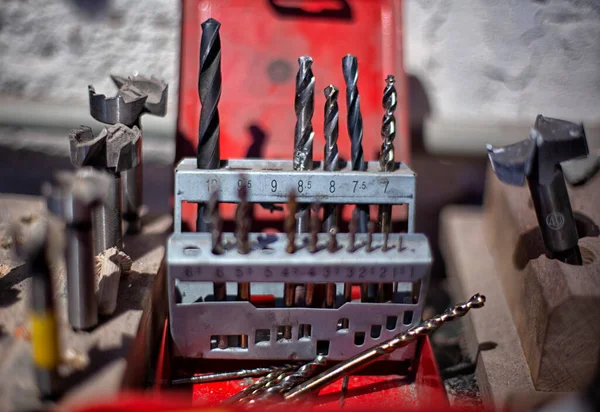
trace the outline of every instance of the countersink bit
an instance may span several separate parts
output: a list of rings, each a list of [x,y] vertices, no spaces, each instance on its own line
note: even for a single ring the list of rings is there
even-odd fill
[[[53,231],[47,221],[42,221],[39,228],[29,231],[26,236],[17,229],[13,233],[14,241],[19,257],[25,260],[27,270],[31,275],[31,297],[29,301],[29,315],[31,323],[31,337],[32,357],[38,389],[43,399],[55,399],[60,395],[61,383],[58,368],[60,361],[60,344],[57,324],[53,285],[49,258],[58,246],[58,234]]]
[[[195,384],[215,382],[228,380],[232,380],[264,376],[274,371],[276,368],[271,367],[267,368],[242,369],[237,371],[231,372],[210,373],[193,376],[189,378],[176,379],[171,382],[173,385],[190,384]]]
[[[299,65],[299,69],[296,78],[295,104],[296,121],[294,139],[294,147],[293,164],[294,170],[305,171],[310,171],[313,167],[313,143],[314,133],[312,123],[312,119],[314,111],[314,98],[315,78],[312,71],[312,58],[308,56],[303,56],[298,59]],[[310,224],[310,212],[309,205],[304,204],[300,204],[296,215],[297,227],[298,233],[308,233]]]
[[[579,237],[560,163],[572,159],[584,156],[589,153],[587,141],[583,126],[570,122],[538,115],[527,139],[504,147],[495,147],[487,145],[488,154],[493,170],[499,179],[504,183],[521,186],[527,180],[531,196],[545,247],[551,257],[570,264],[581,265],[582,259],[578,244]]]
[[[284,399],[289,400],[301,399],[301,397],[318,391],[327,385],[339,379],[357,372],[396,350],[406,346],[415,341],[421,336],[428,335],[436,330],[445,323],[454,320],[467,314],[469,310],[483,307],[485,303],[485,296],[476,294],[466,302],[458,304],[449,308],[443,313],[422,322],[418,325],[354,356],[347,360],[338,364],[303,383],[297,386],[285,394]]]
[[[92,211],[103,202],[111,182],[111,178],[107,173],[95,170],[90,167],[85,167],[76,172],[64,171],[56,173],[52,182],[48,182],[43,185],[42,191],[47,200],[49,210],[65,222],[66,253],[65,258],[67,277],[67,299],[68,319],[71,326],[76,330],[88,330],[96,326],[98,322],[98,304],[95,289],[96,278],[95,274],[92,223]]]
[[[282,378],[279,382],[274,385],[267,388],[256,400],[261,401],[269,400],[278,398],[282,399],[285,394],[286,393],[296,386],[304,382],[315,375],[320,368],[326,364],[326,357],[322,355],[319,355],[312,361],[302,366],[297,370],[288,372],[286,376]]]
[[[367,166],[365,160],[362,146],[363,134],[363,122],[360,107],[360,98],[357,85],[358,77],[358,61],[355,56],[348,54],[342,58],[342,66],[343,74],[346,86],[347,119],[348,132],[350,137],[351,149],[352,171],[365,171]],[[366,233],[369,219],[369,205],[355,205],[359,212],[359,225],[357,229],[358,233]]]
[[[300,365],[284,365],[286,366],[275,368],[271,372],[251,385],[248,386],[241,391],[222,402],[221,405],[230,405],[239,403],[261,392],[266,386],[279,379],[283,378],[282,374],[298,369]]]
[[[381,148],[380,159],[380,170],[383,172],[393,172],[395,165],[395,152],[393,143],[396,133],[396,120],[394,114],[397,104],[397,93],[394,85],[395,79],[393,75],[388,75],[386,79],[386,86],[384,90],[382,103],[385,113],[382,120],[381,135],[383,140]],[[379,205],[379,225],[382,232],[391,232],[392,228],[392,205]]]
[[[202,23],[202,32],[200,48],[200,68],[198,86],[198,92],[201,104],[197,157],[197,169],[218,169],[220,165],[220,123],[218,105],[220,100],[222,83],[221,70],[221,44],[219,32],[221,24],[212,17]],[[199,203],[198,208],[196,227],[196,232],[210,232],[209,223],[203,220],[205,204]]]
[[[333,172],[340,170],[339,159],[338,141],[339,121],[339,108],[337,102],[339,91],[335,86],[330,85],[323,90],[326,98],[324,113],[324,131],[325,141],[323,166],[324,170]],[[340,208],[334,204],[329,204],[324,206],[324,231],[330,231],[333,227],[337,227],[339,223]],[[330,192],[335,193],[335,182],[333,187],[330,183]]]

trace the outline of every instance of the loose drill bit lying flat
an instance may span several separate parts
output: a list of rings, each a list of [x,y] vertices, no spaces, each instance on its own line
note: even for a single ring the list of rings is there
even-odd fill
[[[200,49],[200,69],[198,87],[198,92],[201,104],[197,153],[197,169],[218,169],[220,164],[220,148],[219,144],[220,134],[220,123],[218,105],[220,100],[222,79],[221,74],[221,45],[219,31],[221,24],[214,19],[211,18],[202,23],[202,33]],[[198,207],[196,232],[205,232],[209,231],[208,223],[203,220],[205,205],[199,202]]]
[[[269,368],[264,368],[244,369],[232,372],[213,373],[198,375],[188,378],[176,379],[171,382],[173,385],[205,383],[229,380],[264,376],[274,371],[276,368],[271,367]]]
[[[298,369],[300,365],[286,365],[282,367],[275,368],[268,374],[254,383],[245,388],[241,391],[222,402],[222,405],[230,405],[238,403],[261,392],[264,388],[280,378],[283,378],[282,374]]]
[[[284,395],[285,400],[293,400],[298,399],[304,395],[316,392],[325,386],[345,376],[355,373],[388,354],[409,344],[417,340],[420,336],[427,335],[435,331],[446,322],[452,321],[467,314],[469,310],[483,307],[485,302],[485,296],[478,294],[474,294],[467,302],[458,304],[449,308],[443,313],[422,322],[417,326],[382,343],[366,350],[356,355],[344,362],[338,364],[315,377],[297,386]]]
[[[362,146],[363,134],[363,122],[360,107],[360,98],[357,85],[358,77],[358,62],[355,56],[348,54],[342,58],[342,66],[343,74],[346,85],[347,122],[351,145],[352,170],[357,171],[362,171],[366,170],[366,165]],[[357,231],[360,233],[366,233],[369,216],[369,209],[368,205],[357,205],[359,212],[359,225]]]
[[[326,364],[326,356],[319,355],[315,359],[296,370],[287,372],[287,375],[276,384],[267,388],[258,398],[257,400],[267,400],[283,396],[286,393],[294,387],[304,382],[308,379],[315,375],[319,368]]]
[[[324,91],[326,99],[324,114],[324,130],[325,142],[323,168],[328,171],[338,171],[340,167],[339,162],[338,138],[339,122],[339,109],[337,101],[339,91],[334,85],[329,85]],[[324,205],[324,231],[328,232],[333,228],[338,226],[339,222],[339,209],[337,205]]]

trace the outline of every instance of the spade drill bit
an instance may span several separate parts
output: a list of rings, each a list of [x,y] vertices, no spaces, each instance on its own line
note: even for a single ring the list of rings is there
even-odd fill
[[[358,77],[358,61],[355,56],[348,54],[342,58],[342,66],[343,74],[346,85],[347,121],[348,130],[351,144],[352,170],[357,171],[365,171],[367,164],[365,163],[362,145],[363,135],[363,122],[360,107],[360,98],[357,85]],[[366,233],[369,219],[369,209],[368,205],[357,205],[359,212],[359,226],[357,230],[360,233]]]
[[[200,69],[198,85],[198,92],[201,104],[197,153],[197,169],[217,169],[220,165],[220,123],[218,107],[221,94],[222,81],[221,74],[221,45],[219,31],[221,25],[217,20],[210,18],[202,23],[202,32],[200,48]],[[196,227],[196,232],[206,232],[210,230],[208,222],[203,220],[205,204],[199,203],[198,208]]]
[[[305,171],[310,171],[313,167],[313,143],[314,133],[312,123],[312,119],[314,111],[314,98],[315,78],[311,69],[313,61],[311,57],[307,56],[303,56],[298,59],[299,65],[299,69],[296,78],[295,109],[296,117],[296,122],[294,140],[294,149],[293,164],[294,170]],[[308,232],[310,223],[309,218],[310,212],[309,205],[300,205],[296,216],[297,224],[297,229],[299,233],[304,233]]]
[[[406,346],[415,341],[421,336],[430,334],[436,330],[445,323],[454,320],[467,314],[469,310],[483,307],[485,303],[485,296],[476,294],[466,302],[458,304],[449,308],[443,313],[422,322],[418,325],[354,356],[347,360],[336,365],[313,378],[295,387],[285,394],[285,400],[289,400],[298,399],[304,395],[316,392],[325,386],[339,379],[359,371],[396,350]]]
[[[249,234],[251,222],[250,215],[251,206],[248,201],[247,181],[245,177],[241,177],[242,185],[238,190],[238,195],[240,202],[238,205],[236,212],[237,235],[238,253],[246,255],[250,252],[249,238]],[[240,282],[238,285],[238,294],[237,299],[243,301],[250,301],[250,282]],[[243,348],[247,348],[248,344],[248,335],[240,335],[240,346]]]
[[[323,166],[325,171],[339,171],[339,154],[337,142],[338,141],[339,117],[339,109],[337,101],[339,91],[334,85],[330,85],[324,89],[326,100],[324,114],[324,134],[325,138],[324,159]],[[339,209],[338,205],[333,204],[324,206],[324,230],[327,232],[333,228],[338,226],[339,220]]]
[[[394,85],[395,79],[393,75],[388,75],[386,79],[386,86],[384,90],[383,98],[382,102],[385,113],[382,120],[381,135],[383,140],[381,148],[380,159],[380,169],[384,172],[391,172],[394,170],[395,162],[394,140],[396,132],[396,120],[394,114],[397,104],[397,93]],[[382,232],[391,232],[392,220],[392,205],[381,205],[379,208],[379,225]]]

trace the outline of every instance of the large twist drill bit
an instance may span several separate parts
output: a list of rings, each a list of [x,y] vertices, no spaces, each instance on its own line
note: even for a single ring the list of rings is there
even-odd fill
[[[467,314],[470,309],[480,308],[484,306],[485,300],[485,296],[479,294],[475,294],[466,302],[458,304],[447,309],[444,313],[435,316],[404,332],[397,335],[392,338],[362,352],[343,362],[336,365],[313,378],[297,386],[285,395],[285,400],[297,399],[301,396],[316,392],[325,386],[345,376],[355,373],[385,356],[415,341],[421,336],[428,335],[436,330],[445,323],[454,320]]]
[[[288,374],[276,384],[266,389],[259,398],[259,400],[267,400],[282,396],[293,388],[313,377],[322,366],[326,364],[326,356],[319,355],[312,361],[304,365],[297,370],[288,372]]]
[[[351,147],[352,170],[357,171],[362,171],[366,170],[366,165],[362,146],[363,134],[363,122],[360,107],[360,98],[357,85],[358,77],[358,62],[355,56],[348,54],[342,58],[342,66],[343,74],[346,85],[347,121],[348,132],[350,137]],[[369,209],[368,205],[357,205],[359,212],[359,222],[358,233],[367,233],[367,226],[369,219]]]
[[[295,370],[300,366],[296,365],[285,365],[285,366],[274,368],[273,371],[268,374],[251,385],[248,386],[241,391],[223,401],[221,405],[229,405],[237,403],[243,401],[248,398],[257,394],[267,385],[276,380],[284,373]]]
[[[296,78],[295,111],[297,120],[295,128],[293,165],[294,170],[307,171],[312,169],[313,165],[313,143],[314,133],[312,123],[312,119],[314,111],[314,96],[315,78],[311,68],[313,61],[311,57],[307,56],[303,56],[298,59],[299,65],[299,69]],[[310,223],[309,218],[310,210],[308,205],[299,205],[299,210],[296,216],[298,233],[304,233],[308,232]]]
[[[339,117],[339,109],[337,101],[339,91],[334,85],[329,85],[324,91],[326,99],[324,114],[325,121],[324,126],[325,145],[324,152],[324,159],[323,166],[324,170],[334,172],[339,170],[339,153],[337,141],[338,141]],[[339,219],[337,205],[333,204],[324,206],[324,229],[327,233],[334,228],[337,228]]]
[[[221,45],[219,31],[221,24],[214,19],[211,18],[202,23],[202,34],[200,48],[200,69],[198,85],[198,92],[201,104],[198,145],[197,152],[197,169],[217,169],[220,164],[219,140],[220,136],[220,122],[218,108],[221,92]],[[210,224],[204,219],[206,204],[198,204],[196,231],[201,232],[208,232]]]

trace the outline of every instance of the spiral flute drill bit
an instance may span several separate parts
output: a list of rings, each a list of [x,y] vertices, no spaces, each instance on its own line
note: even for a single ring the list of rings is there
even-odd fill
[[[358,61],[355,56],[348,54],[342,58],[342,66],[343,74],[346,85],[347,121],[348,132],[350,137],[351,146],[352,170],[357,171],[362,171],[366,170],[366,165],[362,146],[363,134],[363,122],[360,107],[360,98],[357,85],[358,77]],[[359,222],[358,233],[367,233],[367,226],[369,219],[369,209],[368,205],[357,205],[359,212]]]
[[[324,159],[323,166],[324,170],[333,172],[339,170],[339,153],[337,141],[338,141],[339,120],[339,108],[337,102],[339,91],[335,86],[330,85],[324,89],[326,100],[324,111],[324,134],[325,138]],[[337,204],[324,205],[324,231],[328,232],[333,228],[338,226],[339,214]]]
[[[428,335],[436,330],[445,323],[454,320],[467,314],[469,310],[483,307],[485,302],[485,296],[479,294],[475,294],[466,302],[458,304],[447,309],[444,313],[435,316],[404,332],[397,335],[392,338],[362,352],[343,362],[336,365],[313,378],[297,386],[284,395],[285,400],[293,400],[305,395],[316,392],[325,386],[339,379],[357,372],[362,369],[396,350],[406,346],[411,343],[416,341],[420,336]]]
[[[319,355],[312,361],[304,365],[297,370],[288,372],[288,374],[276,384],[267,388],[257,400],[267,400],[282,396],[296,386],[304,382],[315,375],[319,368],[326,364],[326,356]]]
[[[394,171],[395,159],[394,145],[393,143],[396,133],[396,120],[394,114],[397,104],[397,93],[394,85],[395,79],[393,75],[388,75],[386,79],[386,86],[384,90],[383,98],[382,102],[385,113],[382,120],[381,135],[383,140],[381,148],[380,160],[380,167],[382,172],[390,172]],[[381,205],[379,208],[379,223],[381,231],[385,233],[391,232],[392,218],[391,214],[392,210],[391,205]]]
[[[273,372],[275,368],[271,367],[267,368],[261,367],[263,368],[246,369],[230,372],[210,373],[193,376],[188,378],[176,379],[171,382],[173,385],[192,384],[197,384],[214,382],[255,377],[261,377]]]
[[[278,379],[283,378],[282,374],[287,372],[296,370],[299,366],[297,365],[286,365],[281,367],[275,368],[268,374],[245,388],[241,391],[222,402],[222,405],[230,405],[238,403],[250,398],[250,397],[260,393],[265,386]]]
[[[220,126],[218,107],[221,94],[221,45],[219,31],[221,24],[214,19],[211,18],[202,23],[202,34],[200,48],[200,69],[198,87],[198,92],[201,104],[198,145],[197,152],[197,169],[217,169],[220,164],[220,152],[219,148]],[[196,231],[201,232],[209,232],[209,224],[204,219],[206,205],[199,203],[198,207]]]
[[[297,119],[295,128],[293,165],[294,170],[305,171],[311,170],[313,166],[313,143],[314,133],[312,123],[312,119],[314,111],[314,96],[315,78],[311,68],[313,60],[308,56],[303,56],[298,59],[299,64],[299,68],[296,79],[295,110]],[[309,220],[310,210],[308,205],[299,205],[299,210],[296,216],[297,226],[298,233],[306,233],[309,229]]]

